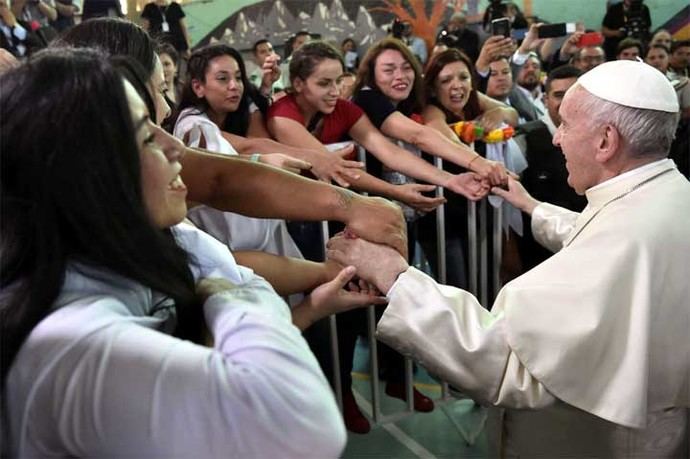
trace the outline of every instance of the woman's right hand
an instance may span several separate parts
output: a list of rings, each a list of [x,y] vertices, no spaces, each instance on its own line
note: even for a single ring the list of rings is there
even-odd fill
[[[359,179],[361,172],[365,165],[360,162],[347,160],[343,158],[353,153],[354,145],[348,145],[347,147],[331,152],[316,152],[308,158],[312,166],[311,170],[318,179],[329,183],[333,181],[343,187],[350,187],[351,181]]]
[[[470,169],[478,174],[483,178],[488,180],[491,185],[496,186],[502,186],[507,184],[509,175],[515,177],[512,173],[505,168],[504,164],[481,157],[474,159],[470,164]]]
[[[442,197],[426,197],[421,193],[426,192],[435,191],[436,185],[428,185],[413,183],[408,184],[400,185],[396,185],[397,195],[395,199],[419,211],[426,212],[430,212],[437,208],[440,205],[446,202],[446,199]]]

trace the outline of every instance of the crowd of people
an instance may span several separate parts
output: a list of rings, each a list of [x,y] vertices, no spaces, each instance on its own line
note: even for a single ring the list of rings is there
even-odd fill
[[[483,404],[506,408],[492,443],[503,456],[676,456],[689,453],[690,293],[682,272],[690,244],[690,126],[690,41],[674,41],[666,30],[652,30],[647,7],[636,0],[623,0],[606,11],[598,43],[584,28],[558,38],[540,38],[541,22],[524,17],[514,3],[491,2],[486,22],[507,16],[520,38],[471,30],[463,14],[452,15],[432,48],[414,35],[409,23],[395,21],[390,35],[364,50],[348,37],[337,46],[297,31],[283,60],[268,39],[256,41],[247,64],[241,52],[220,42],[192,49],[181,6],[166,0],[151,1],[141,13],[142,27],[111,13],[73,24],[80,5],[60,0],[0,2],[3,52],[0,56],[1,272],[0,313],[3,453],[13,456],[128,456],[335,457],[343,451],[346,430],[364,434],[372,428],[353,396],[351,376],[356,339],[367,329],[363,306],[376,305],[385,394],[406,401],[403,354]],[[481,305],[467,290],[467,202],[500,196],[509,211],[503,245],[502,288],[492,305]],[[436,283],[436,208],[445,209],[446,286]],[[340,375],[333,374],[326,318],[337,313]],[[435,402],[413,387],[412,404],[417,411],[433,411]],[[337,376],[343,385],[343,406],[340,414],[332,390]],[[331,239],[324,249],[320,221],[331,221]],[[428,274],[410,266],[415,258],[429,260]],[[40,12],[46,23],[28,24]]]

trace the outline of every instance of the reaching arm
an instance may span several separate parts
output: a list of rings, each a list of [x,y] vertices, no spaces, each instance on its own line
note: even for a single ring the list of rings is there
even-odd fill
[[[52,439],[64,455],[76,457],[195,457],[201,452],[208,457],[337,457],[341,452],[347,438],[341,417],[327,381],[298,329],[292,325],[288,307],[263,280],[257,278],[242,286],[212,289],[202,307],[216,346],[212,349],[181,340],[149,328],[152,318],[121,317],[69,347],[65,346],[59,365],[51,367],[51,375],[37,387],[36,395],[46,402],[44,415],[52,420],[65,416],[73,421],[51,430]],[[70,393],[71,397],[53,397],[52,390]],[[127,311],[127,306],[116,304],[110,310]],[[99,302],[88,306],[99,312]],[[69,337],[59,336],[54,342],[63,341]],[[70,390],[74,383],[79,390]]]
[[[233,254],[238,264],[251,268],[254,272],[267,280],[280,296],[284,296],[309,291],[322,284],[331,281],[342,268],[333,262],[319,263],[301,259],[275,255],[258,251],[234,251]]]
[[[443,202],[442,198],[428,198],[422,195],[420,191],[430,191],[426,189],[421,189],[419,185],[412,186],[408,185],[393,185],[363,172],[356,177],[352,177],[348,180],[353,188],[400,201],[419,209],[427,211],[434,208]],[[328,162],[333,160],[329,159],[334,156],[334,152],[328,152],[324,145],[320,142],[299,123],[291,119],[283,117],[272,117],[268,123],[269,129],[280,142],[295,146],[305,146],[313,155],[311,160],[323,163],[324,156]],[[317,166],[311,161],[314,170]]]
[[[235,212],[250,216],[264,218],[278,218],[294,220],[331,220],[343,222],[364,238],[392,246],[401,253],[407,253],[405,226],[400,209],[386,200],[361,196],[347,190],[259,164],[227,156],[187,148],[182,160],[183,168],[181,174],[188,188],[188,199],[222,210]]]
[[[503,164],[493,161],[488,160],[478,155],[467,164],[482,177],[487,179],[494,185],[506,183],[509,174],[506,170]],[[423,116],[424,124],[438,131],[446,138],[457,144],[461,144],[460,140],[447,123],[446,116],[440,109],[432,105],[428,105],[423,112]]]

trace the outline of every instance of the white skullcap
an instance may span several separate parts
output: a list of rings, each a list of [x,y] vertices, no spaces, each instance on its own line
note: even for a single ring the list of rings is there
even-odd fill
[[[618,60],[605,63],[595,67],[584,74],[578,79],[578,83],[590,93],[602,99],[629,107],[654,110],[675,113],[679,112],[679,104],[675,90],[664,74],[655,68],[642,62],[627,60]]]

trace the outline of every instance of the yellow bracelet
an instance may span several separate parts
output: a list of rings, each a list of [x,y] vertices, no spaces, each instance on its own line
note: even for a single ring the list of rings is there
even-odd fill
[[[480,155],[476,155],[467,165],[466,168],[469,169],[470,169],[471,164],[476,160],[482,157]]]

